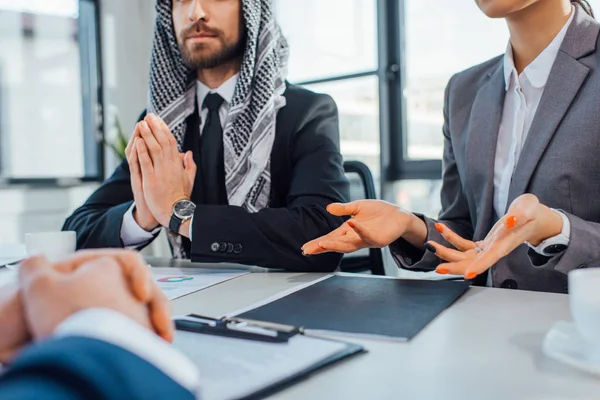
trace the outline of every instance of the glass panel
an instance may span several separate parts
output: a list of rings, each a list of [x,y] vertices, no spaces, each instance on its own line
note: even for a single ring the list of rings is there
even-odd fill
[[[47,1],[43,0],[16,1],[0,0],[0,176],[19,179],[28,178],[75,178],[85,176],[80,55],[78,40],[78,0]]]
[[[11,0],[0,0],[0,10],[14,11],[23,13],[42,14],[47,14],[71,17],[77,17],[78,11],[78,0],[17,0],[19,1]]]
[[[377,69],[377,45],[376,0],[275,0],[277,18],[290,45],[289,79],[294,82],[298,82],[368,71]]]
[[[440,196],[441,184],[441,180],[404,180],[394,182],[393,189],[394,198],[389,200],[399,205],[409,211],[423,214],[429,217],[437,218],[441,208]]]
[[[493,20],[488,18],[479,10],[474,1],[438,0],[432,3],[420,0],[405,0],[405,13],[406,47],[405,61],[407,77],[405,93],[407,112],[407,128],[408,156],[412,159],[437,159],[442,157],[443,145],[442,131],[444,91],[449,79],[453,74],[504,53],[508,40],[508,33],[504,20]]]
[[[341,152],[346,160],[360,161],[368,165],[373,174],[376,185],[378,187],[380,172],[380,149],[379,116],[378,79],[375,75],[366,77],[305,86],[312,91],[329,94],[335,101],[339,110],[341,145]]]

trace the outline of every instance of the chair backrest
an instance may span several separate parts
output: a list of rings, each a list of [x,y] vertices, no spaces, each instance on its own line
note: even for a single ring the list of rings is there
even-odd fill
[[[370,199],[376,199],[376,194],[374,181],[370,169],[364,163],[357,161],[346,161],[344,165],[345,174],[350,184],[350,201]],[[343,272],[357,272],[370,271],[375,275],[385,275],[382,252],[381,249],[364,249],[355,253],[345,255],[340,266]]]

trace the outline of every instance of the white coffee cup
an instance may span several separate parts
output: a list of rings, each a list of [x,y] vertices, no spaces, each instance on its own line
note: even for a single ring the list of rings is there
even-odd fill
[[[594,359],[600,357],[600,268],[590,268],[571,271],[568,276],[570,303],[571,313],[576,327],[581,336],[585,341],[589,349],[595,353]]]
[[[66,257],[72,254],[76,251],[76,233],[72,231],[67,231],[65,232],[54,232],[32,233],[26,234],[25,239],[26,252],[28,256],[43,255],[51,261],[56,261]]]

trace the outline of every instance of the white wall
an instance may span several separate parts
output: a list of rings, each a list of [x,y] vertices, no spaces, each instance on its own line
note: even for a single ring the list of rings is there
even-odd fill
[[[105,91],[105,117],[109,123],[117,113],[126,132],[132,129],[140,112],[145,108],[146,100],[148,72],[154,20],[154,1],[146,0],[101,0],[102,44]],[[0,242],[22,242],[26,232],[59,230],[65,218],[90,195],[97,185],[86,185],[69,189],[37,189],[18,186],[0,190]],[[116,161],[110,154],[107,158],[106,168],[109,174],[114,169]]]

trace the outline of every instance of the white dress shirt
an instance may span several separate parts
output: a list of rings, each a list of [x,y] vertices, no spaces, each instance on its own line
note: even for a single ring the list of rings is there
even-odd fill
[[[509,42],[504,58],[504,73],[506,94],[496,147],[494,177],[494,194],[493,203],[496,216],[501,217],[506,213],[510,186],[514,172],[521,154],[522,149],[528,134],[558,52],[575,14],[573,6],[570,18],[548,46],[519,75],[515,69],[512,47]],[[568,239],[570,232],[570,226],[563,226],[563,232]],[[491,274],[488,274],[488,285],[491,285]],[[565,216],[562,221],[569,221]],[[561,216],[565,215],[557,211]]]
[[[74,314],[61,323],[54,332],[55,338],[76,336],[97,339],[120,347],[136,355],[151,364],[180,385],[198,397],[200,392],[200,377],[196,366],[183,354],[168,343],[136,322],[120,313],[109,309],[98,308],[85,310]]]
[[[208,108],[202,107],[205,98],[210,93],[218,93],[224,100],[219,110],[219,115],[222,128],[224,129],[226,125],[229,108],[234,95],[236,85],[238,80],[239,74],[235,74],[216,89],[211,89],[201,82],[197,80],[197,97],[198,107],[201,108],[200,113],[200,134],[201,134],[208,115]],[[160,231],[160,227],[151,232],[146,231],[138,225],[133,216],[134,203],[125,214],[122,221],[121,232],[121,237],[124,247],[134,249],[141,247],[153,239],[154,236]],[[193,217],[190,226],[190,240],[192,237],[192,233]]]

